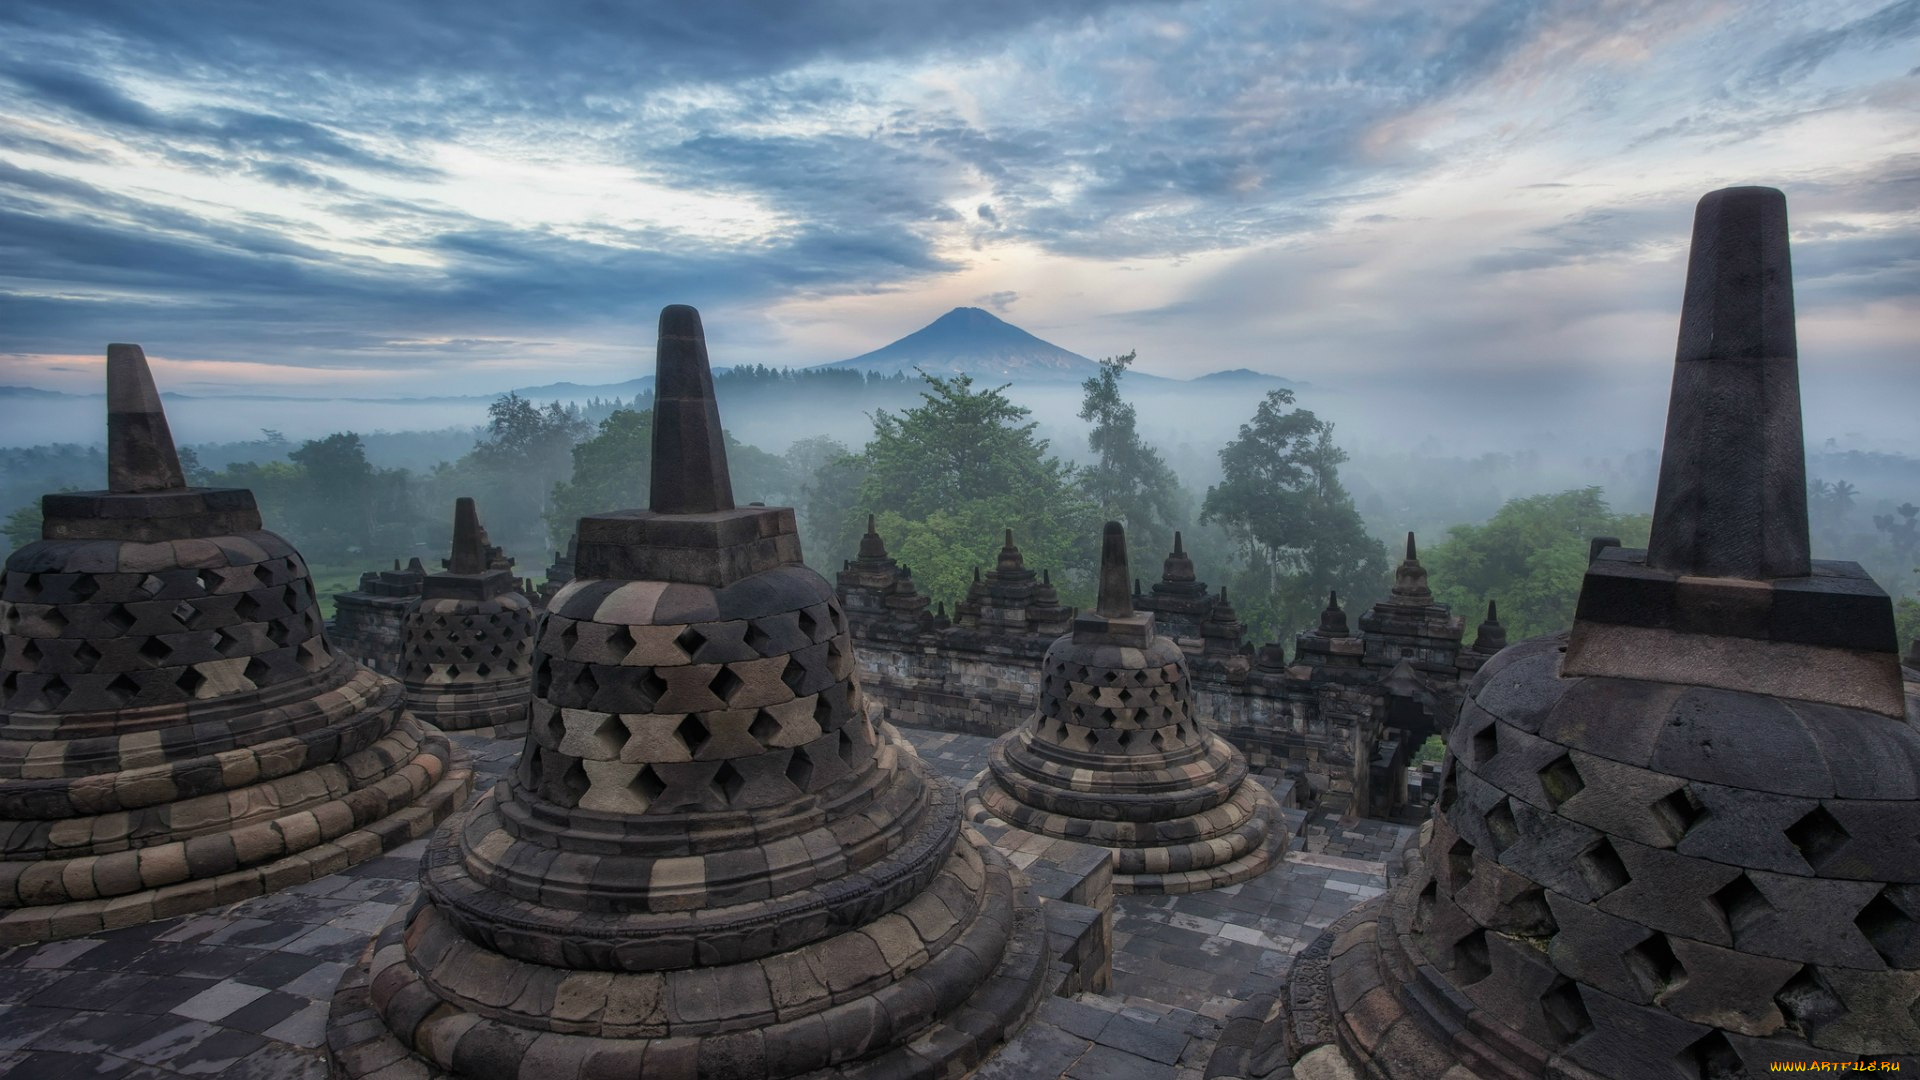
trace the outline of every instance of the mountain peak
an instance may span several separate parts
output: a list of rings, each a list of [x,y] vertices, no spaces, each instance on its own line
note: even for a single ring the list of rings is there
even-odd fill
[[[1082,380],[1098,370],[1096,362],[1037,337],[980,307],[956,307],[922,328],[872,352],[846,360],[817,366],[821,368],[875,371],[883,374],[912,373],[916,368],[943,377],[965,374],[983,378],[1016,378],[1029,381]]]

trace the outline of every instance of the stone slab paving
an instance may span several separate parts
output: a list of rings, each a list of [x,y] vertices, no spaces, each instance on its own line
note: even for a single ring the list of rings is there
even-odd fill
[[[413,896],[424,841],[416,841],[349,870],[230,907],[93,936],[0,951],[0,1075],[35,1080],[230,1077],[265,1080],[323,1080],[325,1015],[336,983],[395,907]],[[1385,886],[1385,857],[1402,848],[1411,829],[1383,822],[1318,822],[1290,810],[1289,828],[1301,836],[1282,867],[1241,885],[1188,896],[1122,896],[1116,901],[1113,992],[1050,999],[1019,1039],[977,1075],[983,1080],[1056,1076],[1082,1080],[1198,1080],[1227,1014],[1285,973],[1292,957],[1323,927]],[[990,739],[903,728],[934,769],[956,784],[980,771]],[[474,761],[476,796],[505,774],[519,753],[520,741],[453,735]]]

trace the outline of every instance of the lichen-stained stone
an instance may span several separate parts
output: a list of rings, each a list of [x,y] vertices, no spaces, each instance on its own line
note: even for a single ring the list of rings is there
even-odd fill
[[[47,495],[42,539],[14,551],[0,577],[0,836],[0,945],[68,936],[186,912],[312,879],[421,835],[462,801],[471,779],[440,732],[405,712],[400,685],[357,664],[328,643],[304,560],[286,541],[264,530],[251,491],[185,487],[144,355],[137,345],[111,345],[108,358],[109,490]]]
[[[989,752],[989,767],[968,787],[968,815],[976,821],[998,820],[1025,831],[1110,848],[1114,853],[1114,889],[1121,892],[1186,892],[1235,884],[1264,871],[1285,847],[1286,833],[1270,793],[1249,777],[1245,756],[1208,730],[1189,693],[1186,658],[1176,643],[1155,633],[1154,614],[1132,610],[1123,528],[1110,521],[1103,542],[1099,607],[1076,618],[1072,632],[1056,640],[1043,661],[1040,703],[1029,722],[998,740]]]
[[[1024,1020],[1043,988],[1046,925],[1022,876],[959,818],[956,799],[888,725],[873,722],[859,693],[847,623],[830,586],[803,565],[791,509],[733,506],[698,314],[672,306],[661,317],[652,509],[594,515],[580,520],[570,580],[552,595],[533,646],[532,703],[518,769],[432,839],[423,866],[421,903],[400,910],[367,955],[364,999],[379,1019],[364,1032],[337,996],[333,1040],[366,1064],[343,1070],[356,1079],[387,1067],[482,1080],[582,1074],[771,1079],[853,1069],[873,1078],[964,1074]]]
[[[1698,208],[1652,540],[1646,551],[1595,541],[1571,633],[1514,644],[1483,664],[1448,731],[1448,766],[1434,821],[1408,871],[1389,893],[1349,913],[1336,989],[1382,985],[1332,1005],[1334,1042],[1352,1073],[1388,1080],[1464,1075],[1510,1078],[1761,1077],[1779,1063],[1920,1062],[1920,681],[1907,680],[1896,657],[1890,600],[1853,564],[1809,560],[1785,205],[1779,191],[1743,187],[1708,194]],[[1392,1033],[1413,1024],[1433,1041],[1427,1056],[1388,1053]],[[1303,953],[1295,971],[1332,939],[1329,931]],[[1296,1062],[1314,1046],[1291,1041]]]

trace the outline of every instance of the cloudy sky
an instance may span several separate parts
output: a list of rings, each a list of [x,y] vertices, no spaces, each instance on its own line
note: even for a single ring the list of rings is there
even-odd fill
[[[846,358],[913,330],[955,305],[981,306],[1089,356],[1139,349],[1141,369],[1178,376],[1240,366],[1311,379],[1447,380],[1487,387],[1664,376],[1671,361],[1691,204],[1707,189],[1743,182],[1783,187],[1793,216],[1802,355],[1874,399],[1914,383],[1920,314],[1920,0],[1802,3],[1755,0],[1360,0],[1136,2],[1097,0],[705,0],[701,4],[374,0],[303,4],[129,0],[10,0],[0,7],[0,383],[93,390],[106,341],[142,341],[171,389],[366,393],[479,392],[560,379],[608,383],[645,371],[658,307],[683,301],[703,308],[716,362],[802,365]]]

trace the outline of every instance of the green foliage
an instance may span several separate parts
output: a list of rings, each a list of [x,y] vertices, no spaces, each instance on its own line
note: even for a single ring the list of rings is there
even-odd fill
[[[801,535],[803,552],[809,564],[828,578],[855,549],[864,526],[859,495],[866,473],[865,457],[851,454],[846,444],[823,435],[794,441],[783,458],[795,488],[794,499]]]
[[[1169,550],[1176,525],[1187,518],[1190,503],[1177,478],[1158,452],[1144,443],[1138,434],[1136,408],[1120,397],[1120,380],[1137,355],[1133,352],[1100,361],[1100,374],[1083,381],[1084,398],[1078,417],[1092,423],[1087,439],[1095,461],[1080,472],[1080,486],[1105,519],[1121,521],[1127,528],[1130,552],[1155,553]]]
[[[493,541],[511,552],[539,549],[551,531],[549,495],[555,484],[569,477],[574,467],[573,447],[588,435],[591,428],[578,409],[552,401],[544,408],[510,393],[489,405],[489,425],[470,453],[452,470],[442,470],[440,480],[457,482],[461,489],[451,490],[443,483],[436,500],[448,507],[441,515],[449,521],[454,497],[473,495]]]
[[[41,539],[42,515],[40,504],[36,501],[22,506],[13,511],[6,519],[3,529],[12,547],[17,548]]]
[[[814,483],[809,514],[818,530],[837,546],[820,560],[845,558],[853,552],[867,512],[882,515],[881,531],[895,557],[911,567],[922,590],[950,606],[963,595],[975,565],[991,566],[1005,528],[1012,528],[1029,567],[1050,569],[1066,603],[1087,602],[1099,541],[1099,510],[1080,488],[1075,469],[1046,454],[1048,442],[1035,436],[1028,410],[1009,402],[1002,387],[976,392],[968,375],[947,379],[924,374],[923,404],[897,416],[876,410],[874,436],[861,455],[835,459]],[[846,484],[860,474],[857,503],[846,512]]]
[[[1332,443],[1333,425],[1300,408],[1285,409],[1295,401],[1290,389],[1270,390],[1251,419],[1219,454],[1223,475],[1221,483],[1207,489],[1199,520],[1224,525],[1242,561],[1231,577],[1235,606],[1254,639],[1287,637],[1316,623],[1328,589],[1338,589],[1351,612],[1382,594],[1388,565],[1384,546],[1368,533],[1337,473],[1347,455]]]
[[[1897,639],[1902,653],[1915,647],[1915,642],[1920,640],[1920,600],[1913,597],[1901,597],[1896,600],[1894,609]]]
[[[580,517],[622,509],[643,508],[649,503],[653,410],[638,411],[619,409],[600,422],[596,434],[571,448],[572,465],[569,479],[553,483],[545,518],[548,538],[554,548],[563,550]],[[793,473],[784,459],[738,441],[726,433],[727,454],[735,502],[740,505],[756,501],[782,506],[794,497]]]
[[[1570,627],[1593,536],[1616,536],[1627,547],[1645,547],[1650,529],[1649,515],[1615,515],[1597,486],[1509,500],[1485,525],[1451,527],[1446,541],[1421,553],[1437,598],[1473,626],[1483,615],[1488,599],[1497,600],[1501,620],[1512,642]]]

